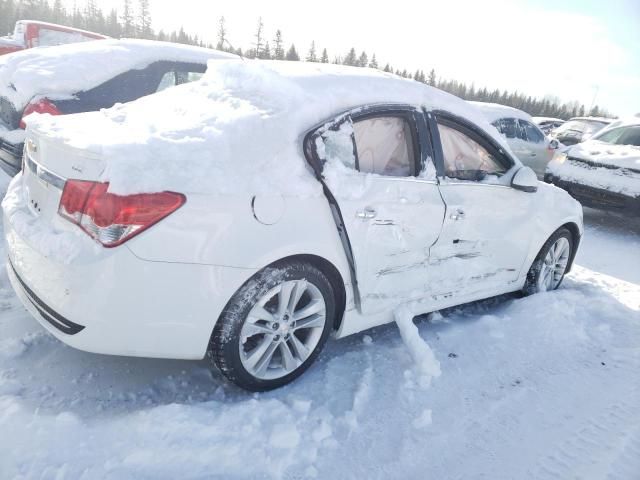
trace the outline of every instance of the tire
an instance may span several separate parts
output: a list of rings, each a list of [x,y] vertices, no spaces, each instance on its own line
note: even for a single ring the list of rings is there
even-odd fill
[[[574,245],[572,233],[567,228],[561,227],[552,234],[542,247],[531,267],[528,273],[523,292],[526,296],[543,291],[555,290],[561,285],[572,257]],[[560,254],[556,257],[552,251],[551,255],[549,251],[559,245],[564,249],[561,252],[555,251]],[[550,259],[553,264],[553,272],[550,272]]]
[[[258,392],[271,390],[283,386],[300,376],[314,361],[322,350],[333,327],[336,316],[336,303],[334,290],[327,276],[318,268],[308,262],[286,261],[266,268],[256,274],[235,293],[220,316],[210,339],[208,357],[212,362],[229,381],[246,390]]]

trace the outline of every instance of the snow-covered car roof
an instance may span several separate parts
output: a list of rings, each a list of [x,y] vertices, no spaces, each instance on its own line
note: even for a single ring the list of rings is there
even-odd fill
[[[509,106],[493,103],[485,102],[469,101],[469,103],[475,106],[482,111],[486,118],[492,123],[503,118],[516,118],[532,122],[532,117],[524,111]]]
[[[565,120],[559,118],[551,117],[547,117],[535,116],[531,118],[533,119],[533,121],[537,124],[539,124],[543,122],[565,122]]]
[[[92,151],[106,159],[107,165],[102,180],[111,182],[110,191],[122,194],[149,191],[173,190],[184,192],[238,192],[312,194],[319,193],[318,184],[300,158],[303,135],[313,127],[329,120],[350,109],[372,104],[407,104],[448,111],[474,122],[507,151],[511,152],[504,139],[479,111],[459,98],[424,84],[372,69],[302,62],[252,61],[211,61],[202,79],[102,111],[55,117],[44,115],[28,117],[27,124],[51,138],[58,138],[70,145]]]
[[[568,121],[575,121],[573,120],[584,121],[593,121],[607,124],[612,123],[615,119],[603,117],[585,116],[581,116],[583,117],[573,117]]]
[[[125,40],[108,39],[94,42],[86,42],[25,50],[0,57],[0,95],[12,102],[17,110],[23,107],[36,95],[67,95],[92,88],[99,85],[123,72],[134,69],[142,69],[159,60],[193,63],[205,63],[210,59],[229,59],[238,57],[231,54],[209,49],[172,43],[143,40]]]

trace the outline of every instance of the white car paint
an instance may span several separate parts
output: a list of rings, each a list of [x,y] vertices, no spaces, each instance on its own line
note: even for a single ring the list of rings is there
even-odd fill
[[[44,173],[48,171],[64,182],[67,178],[98,180],[106,158],[66,139],[55,137],[29,126],[26,152],[32,164],[13,180],[3,204],[10,278],[23,303],[53,335],[77,348],[94,352],[140,356],[195,359],[204,357],[211,333],[228,300],[254,273],[280,259],[295,255],[312,255],[335,267],[344,284],[346,307],[337,336],[343,336],[394,320],[392,310],[404,302],[417,299],[427,312],[523,288],[528,269],[545,241],[558,227],[570,223],[582,234],[582,210],[564,191],[540,183],[536,192],[528,193],[511,187],[512,178],[522,166],[516,159],[505,175],[487,182],[455,182],[447,178],[422,176],[398,178],[354,172],[327,179],[341,210],[354,253],[357,288],[353,282],[348,256],[337,230],[331,208],[323,196],[237,192],[233,194],[183,192],[188,200],[181,208],[123,245],[107,249],[89,239],[78,227],[56,214],[61,193]],[[48,308],[86,328],[70,336],[50,326],[34,306],[34,294]],[[301,142],[313,124],[299,132],[298,162],[306,163]],[[439,105],[407,104],[417,112],[430,111]],[[512,157],[497,138],[493,140],[504,156]],[[358,188],[334,188],[337,181]],[[327,122],[341,116],[344,110],[338,110]]]

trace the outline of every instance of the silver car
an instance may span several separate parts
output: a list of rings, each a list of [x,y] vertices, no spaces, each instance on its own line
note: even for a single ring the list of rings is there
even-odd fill
[[[522,163],[533,169],[539,179],[543,179],[547,165],[553,157],[556,150],[559,146],[559,142],[548,138],[534,122],[531,116],[521,110],[499,104],[480,102],[468,102],[479,108],[492,125],[506,138],[509,145]]]

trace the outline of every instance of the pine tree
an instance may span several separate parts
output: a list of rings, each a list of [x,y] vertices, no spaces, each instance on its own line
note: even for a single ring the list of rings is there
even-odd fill
[[[372,56],[371,60],[369,63],[368,67],[371,68],[378,69],[379,67],[377,62],[375,52]]]
[[[286,60],[291,61],[298,61],[301,59],[300,58],[295,48],[295,44],[292,44],[285,57]]]
[[[150,11],[149,0],[139,0],[138,30],[141,38],[149,39],[152,38],[151,21],[151,16]]]
[[[383,71],[389,73],[393,73],[393,68],[389,65],[391,64],[387,63],[384,68]]]
[[[258,24],[255,36],[255,41],[254,46],[255,48],[252,56],[255,58],[261,58],[262,51],[263,45],[263,31],[264,27],[262,17],[259,17]]]
[[[226,40],[227,42],[226,36],[227,30],[226,32],[225,17],[221,15],[218,22],[218,32],[217,36],[218,38],[218,42],[216,48],[219,50],[226,50]]]
[[[270,60],[272,57],[270,46],[268,41],[267,41],[264,46],[263,50],[262,50],[260,58],[266,60]]]
[[[436,81],[437,83],[435,71],[436,70],[432,69],[431,70],[429,73],[429,74],[427,82],[430,86],[436,86]]]
[[[356,52],[354,48],[351,48],[351,49],[345,58],[344,57],[343,63],[344,65],[355,66],[358,64],[358,61]]]
[[[283,45],[282,34],[279,28],[276,32],[274,43],[275,43],[274,52],[274,59],[279,60],[284,60],[285,58],[285,54]]]
[[[321,57],[320,62],[323,63],[329,63],[328,53],[327,52],[326,48],[324,48]]]
[[[368,64],[368,54],[367,56],[366,52],[362,51],[360,56],[358,59],[357,66],[362,67],[366,67]]]
[[[316,53],[315,41],[312,41],[309,51],[307,55],[306,60],[308,62],[316,62],[318,61]]]
[[[135,34],[134,27],[134,20],[132,7],[131,2],[133,0],[124,0],[123,7],[123,11],[121,19],[122,21],[122,30],[124,37],[131,37]]]

